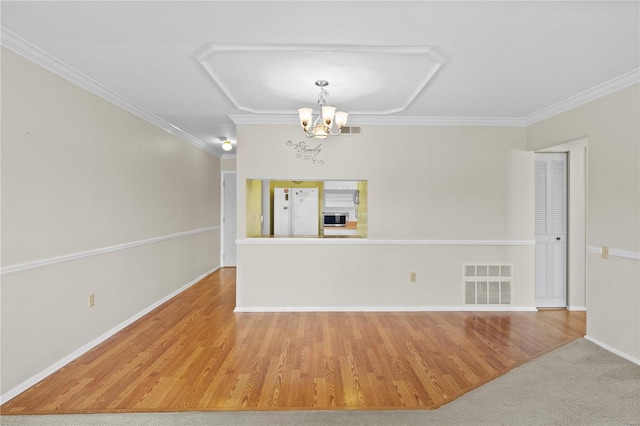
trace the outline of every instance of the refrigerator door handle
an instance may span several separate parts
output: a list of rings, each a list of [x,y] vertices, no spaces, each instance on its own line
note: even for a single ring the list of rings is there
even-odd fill
[[[360,201],[359,198],[359,190],[356,189],[353,193],[354,211],[355,218],[357,221],[358,217],[358,209]]]

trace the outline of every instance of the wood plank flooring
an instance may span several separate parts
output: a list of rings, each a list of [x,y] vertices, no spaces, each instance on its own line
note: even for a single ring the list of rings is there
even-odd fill
[[[520,312],[322,313],[233,313],[235,302],[235,268],[226,268],[214,273],[60,370],[0,407],[1,414],[108,413],[124,412],[265,409],[363,409],[436,408],[536,357],[585,334],[585,313],[564,311]]]

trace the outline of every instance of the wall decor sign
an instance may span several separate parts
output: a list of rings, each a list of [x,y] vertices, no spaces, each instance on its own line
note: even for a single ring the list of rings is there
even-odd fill
[[[287,146],[292,147],[295,153],[295,158],[301,159],[304,161],[308,161],[312,164],[319,165],[325,165],[324,160],[319,157],[322,151],[322,144],[312,145],[305,143],[307,142],[302,141],[295,143],[290,140],[289,139],[286,143]]]

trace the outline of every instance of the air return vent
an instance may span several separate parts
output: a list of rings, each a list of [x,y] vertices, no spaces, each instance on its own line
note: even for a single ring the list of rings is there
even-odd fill
[[[341,134],[348,135],[359,135],[361,132],[361,127],[357,126],[344,126],[341,130]]]
[[[468,305],[498,305],[511,304],[511,295],[512,269],[511,265],[464,265],[464,303]]]

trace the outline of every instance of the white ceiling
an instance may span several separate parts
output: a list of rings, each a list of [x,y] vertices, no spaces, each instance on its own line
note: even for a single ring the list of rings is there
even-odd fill
[[[228,136],[235,144],[235,125],[230,116],[238,122],[295,122],[295,110],[301,106],[315,106],[319,91],[313,84],[317,79],[329,79],[329,102],[351,113],[349,123],[369,125],[374,116],[384,116],[386,122],[460,122],[526,124],[565,101],[612,82],[626,85],[638,80],[640,41],[639,1],[493,2],[478,1],[420,2],[365,1],[342,2],[152,1],[128,2],[95,1],[62,2],[1,1],[2,42],[126,108],[219,155],[219,136]]]

